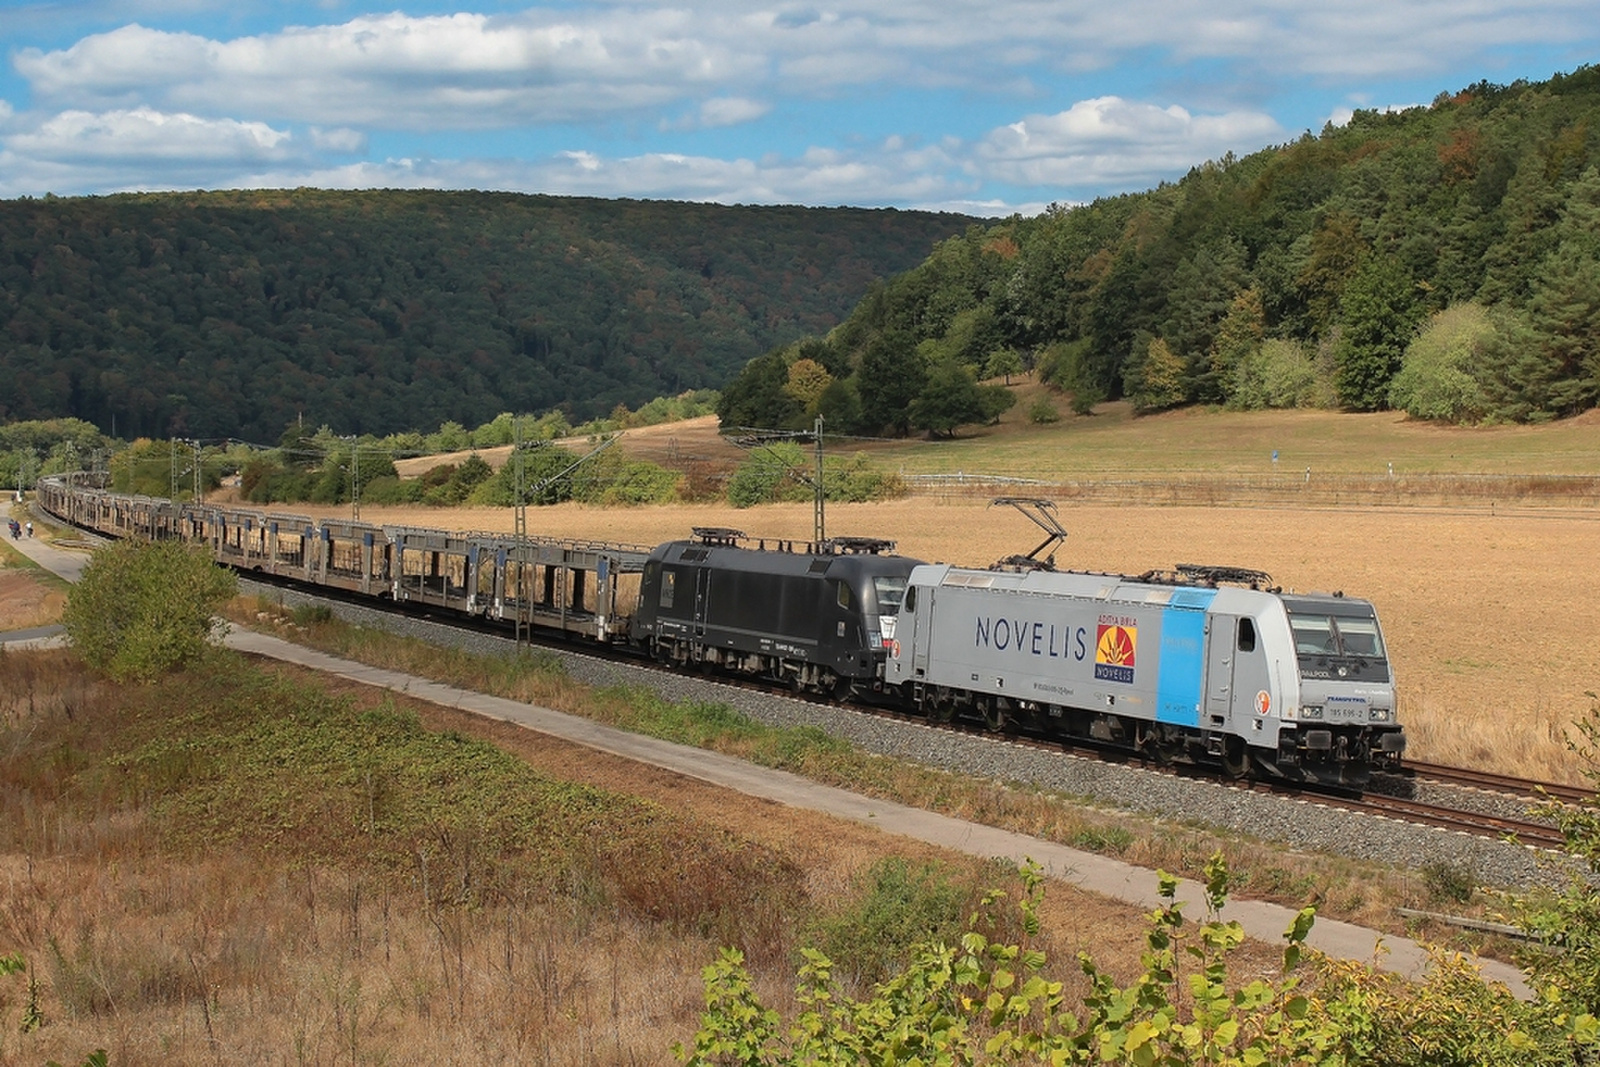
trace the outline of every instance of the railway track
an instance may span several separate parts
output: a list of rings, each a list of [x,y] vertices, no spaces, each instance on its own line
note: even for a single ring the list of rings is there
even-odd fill
[[[1449,806],[1371,792],[1359,798],[1344,798],[1314,794],[1306,795],[1314,802],[1418,824],[1490,838],[1512,838],[1521,844],[1536,848],[1556,850],[1564,846],[1566,840],[1552,825],[1539,821],[1486,814]]]
[[[1544,795],[1568,804],[1595,800],[1595,788],[1522,779],[1507,775],[1465,768],[1458,768],[1407,759],[1404,768],[1419,779],[1469,787],[1531,799]]]
[[[1564,842],[1550,824],[1482,812],[1373,791],[1361,796],[1314,790],[1300,784],[1258,781],[1240,786],[1411,823],[1492,838],[1514,837],[1518,842],[1537,848],[1558,848]],[[1402,785],[1415,781],[1431,781],[1520,797],[1536,797],[1541,788],[1548,796],[1571,804],[1594,796],[1593,791],[1571,786],[1523,780],[1509,776],[1407,760],[1405,775],[1395,776]],[[310,589],[281,579],[267,583],[293,588],[303,595],[423,618],[432,623],[477,632],[493,631],[505,637],[503,628],[429,611],[406,610],[394,604],[323,588]],[[1075,756],[1123,763],[1193,777],[1218,777],[1203,767],[1165,766],[1122,751],[1107,751],[1081,745],[1064,746],[1059,740],[1046,741],[1009,734],[1010,741]],[[924,719],[869,705],[853,704],[851,709],[948,729],[987,733],[981,725],[930,723]],[[575,651],[572,641],[556,639],[534,641],[545,648]],[[772,695],[797,696],[778,687],[755,684],[748,686]],[[718,675],[718,682],[747,686],[747,679]],[[581,650],[589,655],[609,655],[600,646],[586,645]],[[640,667],[649,662],[636,656],[619,656]],[[260,582],[267,576],[252,572],[245,576]],[[800,696],[826,705],[836,702]]]
[[[1313,788],[1300,783],[1253,780],[1229,783],[1232,787],[1489,839],[1513,838],[1520,844],[1539,849],[1558,849],[1565,843],[1558,831],[1547,823],[1373,792],[1357,795]],[[847,703],[811,694],[795,693],[783,684],[725,674],[704,676],[721,684],[783,698],[832,707],[847,707],[856,714],[868,714],[941,732],[1001,737],[1008,743],[1071,757],[1128,765],[1177,776],[1216,781],[1221,777],[1219,769],[1187,764],[1161,764],[1120,749],[1099,747],[1087,742],[1070,744],[1013,733],[996,733],[975,722],[929,720],[895,708],[861,703]],[[1502,776],[1444,767],[1410,764],[1414,774],[1455,784],[1468,784],[1491,791],[1531,797],[1538,783]],[[554,637],[536,636],[531,643],[541,648],[625,661],[635,668],[681,678],[678,673],[647,658]],[[369,600],[340,594],[331,599],[423,618],[432,623],[475,632],[505,636],[504,628],[451,616],[412,611],[388,602],[378,605]],[[1569,787],[1556,787],[1578,796],[1582,791]]]

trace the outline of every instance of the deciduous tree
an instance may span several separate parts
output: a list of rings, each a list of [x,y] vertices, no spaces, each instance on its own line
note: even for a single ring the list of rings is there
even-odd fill
[[[177,541],[143,542],[130,540],[115,542],[96,550],[69,596],[62,618],[69,641],[88,665],[119,681],[146,681],[203,655],[213,630],[213,614],[221,604],[236,594],[237,584],[232,573],[214,565],[206,551]]]

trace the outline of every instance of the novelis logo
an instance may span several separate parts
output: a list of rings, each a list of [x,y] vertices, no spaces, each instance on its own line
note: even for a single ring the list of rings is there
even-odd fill
[[[1101,623],[1097,629],[1094,675],[1097,679],[1129,684],[1133,682],[1136,663],[1137,626]]]

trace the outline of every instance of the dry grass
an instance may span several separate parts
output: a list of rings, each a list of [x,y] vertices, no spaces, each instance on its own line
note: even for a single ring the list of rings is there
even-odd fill
[[[58,622],[66,599],[66,584],[41,570],[29,559],[0,540],[0,632],[27,629]]]
[[[145,691],[118,690],[89,678],[67,653],[0,655],[0,944],[30,961],[31,975],[0,979],[0,1064],[77,1063],[93,1048],[106,1048],[113,1064],[467,1062],[532,1064],[662,1064],[671,1062],[666,1046],[693,1033],[701,1003],[699,972],[724,937],[697,931],[688,914],[702,915],[708,899],[744,913],[759,992],[774,1007],[791,1009],[789,949],[801,924],[859,892],[859,876],[881,855],[938,861],[963,880],[994,872],[977,863],[888,839],[870,829],[729,799],[724,791],[444,709],[337,685],[350,716],[413,711],[437,739],[480,736],[513,755],[533,773],[600,791],[624,810],[658,804],[662,815],[635,827],[634,846],[658,842],[597,881],[581,865],[553,890],[462,896],[461,872],[446,863],[397,871],[382,855],[366,856],[361,834],[348,834],[338,792],[322,793],[292,747],[283,749],[279,776],[324,814],[319,821],[276,835],[230,827],[228,813],[192,810],[191,788],[209,788],[203,766],[162,764],[164,790],[152,787],[147,758],[134,741],[185,737],[194,740],[217,725],[207,718],[211,701],[234,699],[207,692],[250,673],[238,664]],[[1137,912],[1058,886],[1046,903],[1046,941],[1071,994],[1082,992],[1071,957],[1079,947],[1126,977],[1135,965],[1143,925]],[[772,909],[763,885],[775,874],[803,894],[803,906]],[[33,978],[45,1026],[19,1033]],[[1240,962],[1247,975],[1270,966],[1271,950],[1252,950]],[[521,862],[516,854],[476,856],[478,868]],[[275,675],[312,685],[312,676],[282,668]]]
[[[66,599],[65,592],[50,585],[27,571],[0,568],[0,632],[28,629],[59,622]]]

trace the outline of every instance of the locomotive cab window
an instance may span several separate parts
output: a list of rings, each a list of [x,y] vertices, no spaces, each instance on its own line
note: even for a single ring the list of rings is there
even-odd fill
[[[877,610],[880,615],[894,615],[899,613],[901,602],[909,596],[906,577],[878,575],[872,578],[873,588],[877,601]],[[914,599],[908,602],[908,609],[914,608]]]
[[[1237,638],[1237,648],[1239,652],[1253,652],[1256,647],[1256,631],[1252,620],[1248,618],[1239,619]]]
[[[1381,639],[1375,620],[1358,618],[1336,618],[1335,622],[1339,633],[1344,654],[1350,656],[1370,658],[1382,658],[1384,653]]]
[[[1335,653],[1337,649],[1330,618],[1323,616],[1295,616],[1290,619],[1297,655],[1327,655]]]
[[[905,590],[903,602],[905,611],[909,613],[914,613],[916,609],[916,587],[912,586]],[[882,607],[880,597],[880,608]]]
[[[659,599],[659,607],[670,608],[674,606],[675,584],[676,573],[665,569],[662,574]]]
[[[849,610],[851,603],[850,589],[847,583],[842,581],[838,583],[837,598],[838,607]]]

